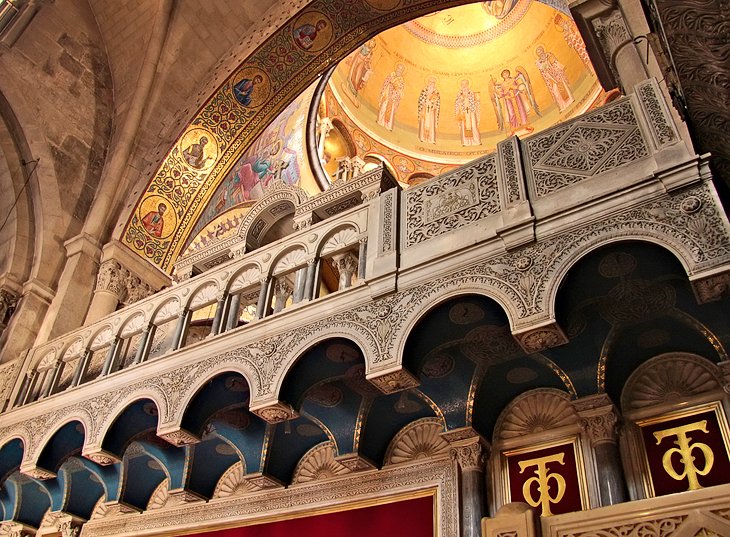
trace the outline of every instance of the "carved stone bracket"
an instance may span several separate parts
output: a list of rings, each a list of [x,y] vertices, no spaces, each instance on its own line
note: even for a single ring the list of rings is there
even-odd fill
[[[696,299],[699,304],[703,304],[709,302],[716,301],[726,296],[730,295],[730,270],[701,277],[692,279],[691,283]]]
[[[126,515],[136,513],[140,513],[141,510],[129,504],[122,502],[116,501],[106,503],[106,517],[114,517],[122,515]]]
[[[374,462],[367,458],[356,453],[350,453],[335,457],[335,461],[341,464],[352,472],[355,472],[369,470],[377,468]]]
[[[274,424],[297,418],[299,415],[291,406],[286,403],[279,401],[275,401],[272,403],[268,403],[263,406],[258,406],[249,410],[267,422]]]
[[[562,345],[568,343],[568,338],[560,327],[554,322],[521,332],[513,334],[525,352],[530,354],[542,351],[546,349]]]
[[[391,394],[417,387],[420,383],[416,377],[403,367],[394,371],[389,371],[383,374],[375,374],[378,376],[369,376],[366,378],[382,392],[386,394]]]
[[[6,521],[1,523],[0,524],[0,535],[11,537],[27,537],[36,535],[36,529],[28,525],[15,521]]]
[[[194,434],[180,427],[157,432],[157,436],[176,446],[191,445],[199,442],[200,438]]]
[[[98,447],[99,448],[93,448],[86,451],[82,452],[82,456],[100,465],[105,466],[117,463],[121,461],[117,456],[109,452]]]
[[[252,485],[258,488],[258,489],[265,490],[277,488],[283,488],[284,484],[280,481],[273,477],[262,473],[256,473],[245,476],[245,480]]]
[[[28,464],[22,464],[20,468],[20,472],[33,478],[41,480],[45,480],[50,479],[56,477],[56,473],[45,469],[38,466],[34,463]]]
[[[581,425],[589,438],[592,446],[594,446],[604,443],[617,443],[618,426],[620,419],[617,410],[610,399],[607,394],[598,394],[591,396],[582,398],[571,402],[581,419]]]
[[[81,530],[82,525],[85,520],[74,515],[63,511],[56,511],[54,512],[48,512],[43,519],[40,529],[42,534],[46,534],[49,529],[54,534],[63,537],[77,537]]]
[[[172,490],[168,492],[168,500],[165,506],[188,504],[188,503],[205,501],[204,497],[192,491],[184,489],[180,489],[178,490]]]

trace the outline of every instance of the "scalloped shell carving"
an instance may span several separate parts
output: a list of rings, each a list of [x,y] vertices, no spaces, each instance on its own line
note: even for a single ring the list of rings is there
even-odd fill
[[[277,262],[273,271],[273,274],[279,274],[293,269],[298,266],[304,265],[306,262],[306,251],[302,248],[298,248],[290,251]]]
[[[335,450],[334,445],[331,441],[327,441],[312,447],[302,458],[295,469],[292,483],[302,483],[330,478],[350,472],[348,469],[335,460]]]
[[[55,348],[44,355],[38,364],[37,369],[38,371],[42,371],[50,368],[54,365],[55,361],[56,353]]]
[[[578,423],[578,416],[570,401],[569,396],[559,390],[546,388],[529,391],[518,397],[506,407],[500,416],[495,429],[498,433],[497,438],[506,439],[527,435]]]
[[[83,340],[80,336],[69,346],[64,354],[63,359],[65,361],[75,358],[80,355],[83,350]]]
[[[126,323],[120,335],[124,338],[141,331],[144,325],[144,315],[142,312],[138,312],[132,316],[130,320]]]
[[[231,284],[230,289],[233,292],[258,283],[258,280],[262,272],[256,267],[250,267],[237,276],[233,283]]]
[[[324,255],[343,248],[358,241],[358,236],[356,230],[352,228],[346,228],[335,233],[332,237],[327,240],[322,249],[322,255]]]
[[[178,298],[174,297],[162,306],[155,316],[154,319],[155,324],[161,324],[177,316],[180,310],[180,302]]]
[[[622,394],[621,404],[623,409],[638,409],[660,404],[670,403],[685,400],[689,397],[721,388],[721,384],[718,380],[719,374],[716,370],[716,366],[706,359],[692,354],[684,353],[672,353],[655,357],[642,364],[629,378]]]
[[[241,460],[231,465],[223,474],[216,485],[212,498],[223,498],[233,496],[242,495],[257,490],[255,486],[244,480],[244,476],[246,472],[244,463]]]
[[[147,510],[151,510],[158,509],[164,507],[167,502],[169,498],[169,479],[165,478],[156,488],[151,495],[147,505]]]
[[[96,335],[91,344],[90,347],[93,350],[97,350],[107,345],[111,340],[113,336],[112,328],[109,325]]]
[[[443,429],[441,422],[435,418],[424,418],[408,424],[395,435],[391,442],[384,459],[384,464],[398,464],[425,458],[429,458],[448,453],[449,445],[441,436]]]
[[[208,282],[201,288],[196,291],[190,303],[190,309],[195,309],[195,308],[215,301],[218,290],[218,286],[216,282]]]

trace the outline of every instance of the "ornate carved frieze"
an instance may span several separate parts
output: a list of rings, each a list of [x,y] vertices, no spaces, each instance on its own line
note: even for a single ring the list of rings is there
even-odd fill
[[[500,203],[498,191],[496,159],[493,153],[465,167],[444,175],[438,178],[409,189],[405,192],[404,224],[405,228],[404,246],[408,248],[427,240],[461,228],[500,211]]]
[[[525,151],[528,178],[537,198],[543,197],[569,186],[649,156],[649,151],[642,137],[634,110],[629,99],[625,98],[583,116],[579,120],[558,126],[531,137],[521,144]]]
[[[380,243],[380,254],[383,254],[394,251],[395,247],[396,231],[395,224],[397,221],[397,203],[398,189],[393,189],[384,193],[381,198],[380,211],[381,232]]]
[[[649,121],[651,128],[651,133],[654,145],[657,149],[661,149],[678,141],[678,135],[670,118],[665,102],[655,78],[650,78],[636,85],[636,91],[645,116]]]
[[[525,198],[524,177],[522,166],[519,143],[518,138],[514,136],[497,144],[497,163],[499,174],[501,193],[502,207],[505,208]]]

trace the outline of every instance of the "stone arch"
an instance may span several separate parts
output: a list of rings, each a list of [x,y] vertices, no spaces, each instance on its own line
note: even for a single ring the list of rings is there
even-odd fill
[[[290,271],[297,267],[301,267],[306,262],[307,258],[310,254],[306,245],[300,242],[296,242],[277,255],[272,261],[270,268],[270,275],[282,274]]]
[[[52,346],[52,347],[44,349],[43,353],[39,353],[39,358],[34,358],[33,363],[31,370],[41,371],[50,368],[57,359],[60,354],[58,346]]]
[[[301,188],[286,184],[280,181],[275,181],[268,189],[264,197],[255,204],[240,224],[237,235],[245,244],[246,251],[251,251],[261,247],[266,234],[283,218],[293,216],[297,208],[308,199],[308,194]]]
[[[299,342],[286,350],[286,357],[272,383],[271,394],[266,394],[264,399],[277,398],[281,397],[281,388],[288,374],[301,357],[316,346],[328,340],[340,338],[347,340],[354,344],[363,355],[366,375],[371,371],[373,360],[377,355],[377,344],[370,334],[357,325],[348,323],[337,326],[318,325],[308,331],[304,337],[300,337]],[[254,394],[252,389],[251,406],[255,405]]]
[[[220,289],[220,285],[218,281],[210,279],[198,285],[193,292],[190,293],[190,297],[185,305],[186,309],[192,309],[198,306],[202,306],[213,303],[217,300],[217,295]]]
[[[81,336],[78,336],[72,340],[72,342],[65,346],[62,353],[60,353],[60,359],[65,361],[70,358],[74,358],[80,356],[88,345],[89,339]]]
[[[151,318],[151,323],[157,324],[168,321],[176,317],[180,312],[182,302],[181,298],[177,296],[173,296],[159,305],[152,313]]]
[[[32,448],[25,451],[24,464],[29,462],[35,465],[40,457],[43,450],[56,433],[69,423],[78,422],[84,427],[84,444],[85,444],[90,432],[93,428],[93,418],[87,410],[82,408],[73,408],[69,413],[49,425],[49,430],[42,436],[37,441]]]
[[[25,455],[28,451],[28,447],[30,442],[30,435],[28,429],[23,425],[19,425],[8,429],[4,431],[0,431],[0,450],[14,440],[18,440],[21,442],[23,450],[23,459],[25,459]]]
[[[237,269],[229,279],[226,288],[228,292],[235,292],[249,287],[258,283],[263,274],[262,268],[258,262],[250,262]]]
[[[631,229],[629,230],[618,230],[614,233],[601,234],[571,246],[556,263],[548,280],[546,288],[542,295],[543,311],[547,312],[547,316],[551,319],[555,318],[557,294],[560,286],[574,266],[589,254],[601,248],[615,243],[636,241],[649,243],[661,247],[671,253],[681,264],[688,275],[692,274],[696,266],[691,249],[676,238],[660,233],[655,233],[645,230]]]
[[[239,361],[230,360],[217,363],[214,367],[207,371],[194,382],[186,386],[180,398],[173,415],[170,415],[168,421],[163,424],[166,426],[180,426],[184,416],[190,404],[195,397],[209,381],[221,375],[228,373],[241,374],[247,383],[252,399],[256,385],[252,381],[256,374],[250,367],[248,363]]]
[[[113,424],[124,412],[129,406],[136,402],[144,399],[148,399],[154,403],[158,412],[158,424],[164,421],[169,414],[168,403],[166,396],[157,386],[145,386],[128,394],[117,402],[111,405],[105,415],[97,420],[97,424],[94,430],[94,435],[87,435],[87,442],[84,446],[84,451],[98,443],[101,445]]]
[[[93,333],[89,339],[89,343],[88,347],[93,350],[97,350],[101,348],[112,341],[115,335],[111,324],[107,323],[100,327]]]
[[[511,329],[514,329],[515,322],[518,317],[517,310],[511,300],[497,288],[479,283],[471,282],[467,283],[461,280],[453,280],[433,291],[430,287],[425,294],[419,297],[418,304],[410,311],[402,322],[401,328],[394,337],[393,350],[398,364],[402,364],[406,344],[411,333],[421,319],[437,306],[456,297],[468,295],[479,295],[492,300],[497,303],[506,314]]]
[[[362,231],[356,223],[352,222],[348,222],[335,227],[322,237],[317,246],[316,253],[319,256],[330,254],[356,244]]]
[[[129,314],[122,322],[118,331],[118,335],[121,337],[126,337],[143,330],[147,322],[146,316],[142,310],[138,310]]]
[[[692,353],[680,352],[672,352],[658,355],[645,362],[635,369],[624,386],[621,396],[621,407],[624,412],[643,409],[647,407],[674,402],[685,401],[689,398],[710,392],[722,393],[725,381],[719,367],[706,358]]]

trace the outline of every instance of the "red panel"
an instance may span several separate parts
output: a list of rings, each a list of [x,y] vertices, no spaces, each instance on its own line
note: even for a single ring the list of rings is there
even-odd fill
[[[691,488],[688,473],[693,473],[700,488],[730,482],[730,462],[727,449],[721,432],[716,413],[712,410],[692,415],[642,426],[641,428],[655,495],[661,495],[686,491]],[[683,442],[690,451],[688,464],[700,472],[688,471],[680,453]],[[671,450],[666,462],[671,466],[671,473],[664,468],[664,455]],[[709,449],[712,453],[712,463],[706,460],[704,452]]]
[[[524,502],[532,505],[537,515],[548,514],[559,514],[582,510],[581,489],[574,447],[572,443],[567,443],[556,446],[512,455],[507,457],[510,486],[511,502]],[[536,459],[547,457],[549,462],[545,461],[540,464],[536,464]],[[559,480],[564,482],[565,488],[559,487]],[[545,498],[545,503],[532,504]],[[540,481],[547,478],[541,488]],[[530,495],[530,499],[525,498],[526,491]],[[519,463],[523,463],[522,469]]]
[[[197,537],[205,536],[214,537],[364,537],[395,535],[401,537],[434,537],[433,496],[368,507],[313,516],[203,533],[193,534]]]

